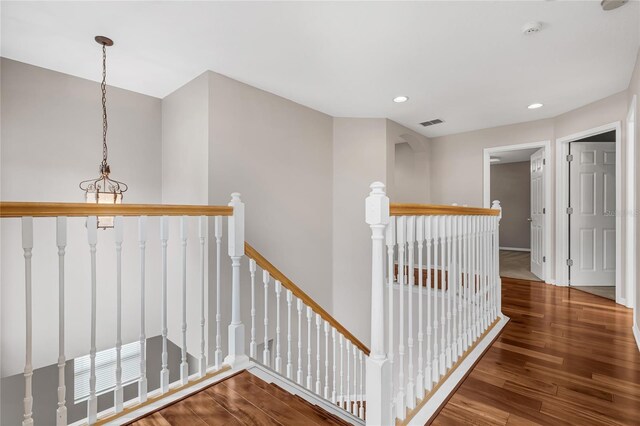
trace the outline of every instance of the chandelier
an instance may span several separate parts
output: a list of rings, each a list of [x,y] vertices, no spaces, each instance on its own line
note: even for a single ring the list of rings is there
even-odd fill
[[[113,46],[113,41],[107,37],[101,36],[96,36],[95,41],[102,46],[102,64],[103,68],[101,88],[102,100],[103,138],[102,137],[103,155],[102,161],[99,166],[99,176],[95,179],[91,179],[83,181],[78,185],[85,193],[86,203],[109,204],[118,204],[122,203],[123,193],[127,191],[128,187],[125,183],[115,180],[110,177],[110,167],[107,161],[108,154],[107,139],[107,133],[108,127],[106,103],[106,46]],[[113,217],[98,217],[98,228],[113,228]]]

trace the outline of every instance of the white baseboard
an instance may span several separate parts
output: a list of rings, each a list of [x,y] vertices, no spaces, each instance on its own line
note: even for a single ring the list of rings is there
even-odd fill
[[[492,343],[509,321],[509,318],[501,314],[500,320],[483,339],[442,384],[438,390],[409,422],[410,425],[425,425],[438,410],[447,400],[449,396],[456,388],[461,381],[466,377],[467,373],[483,354]]]
[[[525,248],[507,247],[499,247],[500,250],[511,251],[529,252],[532,250],[529,248]]]
[[[293,381],[288,379],[265,366],[259,363],[251,361],[251,365],[246,371],[269,383],[274,383],[292,394],[300,396],[307,401],[320,407],[330,413],[353,425],[360,425],[364,426],[364,421],[318,395]]]
[[[632,328],[633,332],[639,351],[640,351],[640,330],[637,325],[638,324],[634,324]]]

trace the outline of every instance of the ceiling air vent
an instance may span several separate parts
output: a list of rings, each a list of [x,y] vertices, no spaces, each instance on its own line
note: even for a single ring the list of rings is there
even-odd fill
[[[422,122],[420,124],[425,127],[434,125],[438,124],[443,123],[443,120],[439,119],[434,119],[434,120]]]

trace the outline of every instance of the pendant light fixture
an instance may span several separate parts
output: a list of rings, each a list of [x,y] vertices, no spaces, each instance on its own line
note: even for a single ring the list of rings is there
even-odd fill
[[[107,37],[101,36],[96,36],[95,41],[102,46],[102,64],[103,68],[101,88],[102,100],[103,138],[102,142],[103,150],[103,157],[99,167],[99,178],[82,181],[79,186],[85,193],[86,203],[110,204],[120,204],[122,201],[123,193],[127,191],[128,187],[125,183],[110,178],[110,167],[107,161],[108,154],[107,139],[107,133],[108,127],[106,103],[106,47],[113,45],[113,41]],[[98,228],[113,228],[113,217],[98,217]]]

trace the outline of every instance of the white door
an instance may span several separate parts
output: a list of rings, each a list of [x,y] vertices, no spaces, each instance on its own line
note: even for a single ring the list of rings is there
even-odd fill
[[[544,148],[541,148],[530,157],[530,172],[531,176],[530,183],[530,195],[531,199],[530,206],[530,216],[529,220],[530,224],[531,262],[531,272],[543,281],[544,279],[544,264],[545,260],[544,245],[544,216],[546,212],[544,192],[545,187],[544,182],[544,167],[546,166],[544,158]]]
[[[570,144],[569,171],[570,182],[569,237],[569,259],[570,284],[576,286],[615,286],[615,265],[616,261],[615,246],[616,237],[615,228],[616,191],[615,184],[615,142],[575,142]]]

